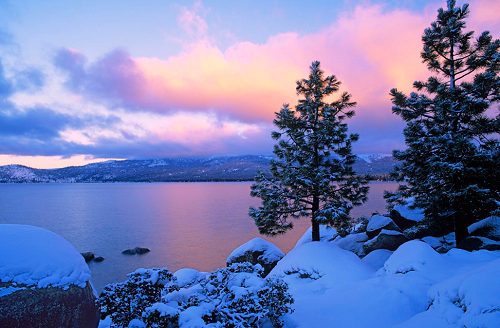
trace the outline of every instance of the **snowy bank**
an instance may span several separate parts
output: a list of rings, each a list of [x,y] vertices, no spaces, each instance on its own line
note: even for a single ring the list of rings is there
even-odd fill
[[[279,275],[288,283],[295,302],[295,312],[287,316],[287,327],[385,327],[430,327],[443,328],[500,327],[500,252],[483,250],[470,252],[454,248],[445,254],[438,253],[429,245],[421,241],[414,240],[401,245],[396,251],[376,250],[362,260],[352,253],[337,247],[330,242],[310,242],[296,248],[286,255],[269,275]]]
[[[2,224],[0,228],[0,248],[2,252],[0,259],[0,282],[11,282],[28,285],[35,285],[40,288],[49,286],[67,288],[70,284],[84,287],[91,277],[91,273],[83,257],[70,243],[60,236],[50,231],[37,227],[24,225]]]

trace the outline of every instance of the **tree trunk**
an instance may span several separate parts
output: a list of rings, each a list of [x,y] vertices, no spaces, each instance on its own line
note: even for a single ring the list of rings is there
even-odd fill
[[[316,220],[316,213],[319,209],[319,198],[315,196],[313,197],[312,214],[312,221],[311,219],[312,225],[312,241],[320,241],[320,237],[319,224]]]
[[[454,214],[454,220],[455,236],[456,244],[459,245],[459,243],[469,236],[468,228],[466,219],[464,215],[458,212]]]

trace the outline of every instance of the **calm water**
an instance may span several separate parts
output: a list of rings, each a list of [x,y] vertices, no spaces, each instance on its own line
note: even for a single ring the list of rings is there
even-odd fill
[[[225,260],[234,249],[246,241],[259,236],[253,221],[247,214],[249,206],[259,206],[260,200],[249,196],[251,182],[237,183],[166,183],[144,184],[140,183],[100,184],[0,184],[0,223],[28,224],[48,229],[66,238],[80,252],[92,251],[97,256],[103,256],[106,260],[100,263],[89,262],[92,273],[92,282],[99,292],[106,283],[125,280],[127,274],[140,267],[167,267],[173,272],[181,268],[188,267],[203,271],[209,271],[225,266]],[[372,183],[369,202],[351,212],[353,217],[385,211],[385,203],[382,196],[384,190],[394,190],[397,184],[386,182]],[[274,238],[265,238],[281,248],[285,253],[292,249],[296,242],[309,226],[308,220],[297,221],[295,228],[285,235]],[[151,253],[131,256],[120,254],[123,250],[138,246],[151,248]]]

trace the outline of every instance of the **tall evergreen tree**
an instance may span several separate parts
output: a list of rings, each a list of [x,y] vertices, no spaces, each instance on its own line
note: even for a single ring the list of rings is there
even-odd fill
[[[500,150],[498,138],[500,131],[500,116],[493,117],[486,112],[491,104],[500,100],[500,40],[494,40],[487,30],[473,41],[473,32],[465,32],[465,20],[469,13],[468,3],[458,8],[454,0],[447,0],[447,9],[439,8],[436,21],[422,35],[423,49],[421,56],[428,69],[436,74],[424,82],[417,81],[413,84],[419,93],[414,92],[407,96],[394,88],[390,92],[394,106],[391,111],[404,119],[407,123],[404,133],[407,150],[394,152],[394,157],[403,163],[396,168],[394,175],[398,181],[406,181],[407,185],[400,185],[396,193],[386,193],[389,202],[402,202],[406,198],[415,196],[414,206],[424,208],[426,216],[439,227],[447,226],[455,230],[457,244],[468,236],[468,225],[498,211],[500,198],[500,175],[499,170]]]
[[[273,124],[281,131],[272,133],[272,138],[278,141],[273,150],[277,159],[270,162],[270,172],[274,178],[268,179],[261,171],[255,178],[255,182],[252,186],[251,196],[262,198],[262,206],[258,208],[251,207],[249,213],[254,219],[261,234],[270,235],[282,234],[293,227],[293,223],[289,219],[297,219],[301,217],[310,217],[312,224],[312,241],[319,241],[319,224],[345,227],[350,220],[349,215],[351,208],[366,201],[369,188],[367,184],[369,177],[356,177],[351,165],[355,162],[351,144],[358,139],[358,134],[348,134],[348,128],[344,120],[352,117],[355,113],[352,109],[356,103],[351,101],[351,95],[345,91],[337,101],[326,103],[324,98],[339,90],[340,83],[335,76],[324,77],[324,73],[320,68],[320,63],[316,61],[311,64],[309,78],[297,81],[296,94],[302,96],[294,110],[286,103],[277,114]]]

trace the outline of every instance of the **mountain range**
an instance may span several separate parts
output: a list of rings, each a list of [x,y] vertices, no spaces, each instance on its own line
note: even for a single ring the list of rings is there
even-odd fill
[[[176,159],[170,158],[146,160],[116,160],[90,164],[82,166],[77,166],[55,169],[36,169],[20,165],[10,165],[0,166],[0,183],[79,183],[102,182],[169,182],[192,181],[251,181],[259,169],[265,172],[269,172],[269,161],[274,157],[258,155],[245,155],[243,156],[226,156],[206,158],[180,158]],[[388,154],[370,154],[368,155],[358,155],[354,168],[356,174],[373,174],[380,178],[389,173],[397,162]]]

